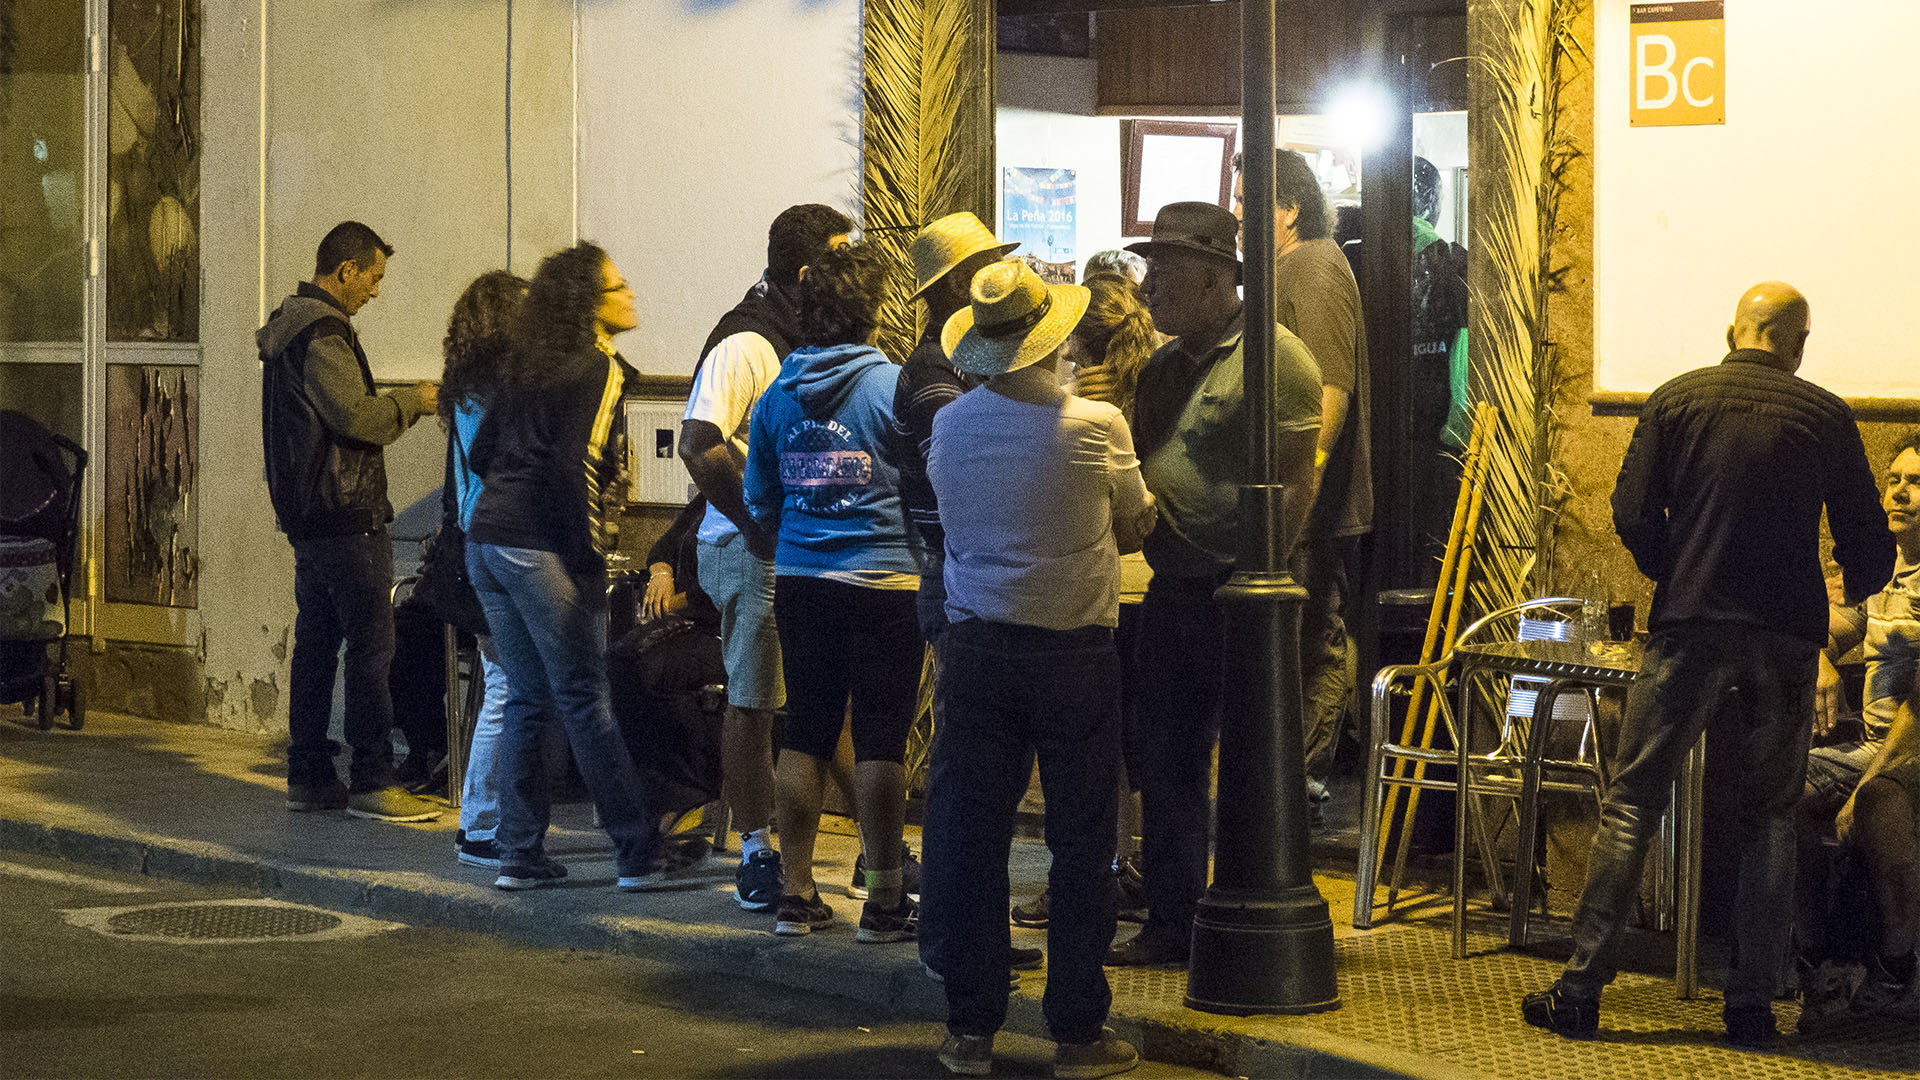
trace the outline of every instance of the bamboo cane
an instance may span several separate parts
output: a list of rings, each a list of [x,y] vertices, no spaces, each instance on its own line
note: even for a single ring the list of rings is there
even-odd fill
[[[1464,542],[1472,536],[1467,520],[1475,478],[1484,475],[1482,464],[1487,427],[1483,411],[1491,411],[1491,404],[1483,402],[1477,411],[1464,458],[1463,481],[1457,494],[1456,505],[1442,562],[1438,586],[1425,629],[1419,662],[1426,665],[1437,658],[1443,617],[1448,605],[1449,585],[1454,577]],[[1374,854],[1376,871],[1383,866],[1390,833],[1388,829],[1403,790],[1399,785],[1388,784]],[[1425,680],[1415,681],[1398,743],[1405,746],[1413,739],[1426,686]],[[1408,762],[1403,757],[1393,760],[1392,779],[1405,779]]]
[[[1475,548],[1473,542],[1484,501],[1488,435],[1481,443],[1482,454],[1474,463],[1475,469],[1462,486],[1471,485],[1461,552],[1451,589],[1443,641],[1445,650],[1451,649],[1457,636]],[[1389,904],[1396,898],[1410,846],[1411,831],[1422,788],[1414,786],[1409,788],[1389,883]],[[1428,706],[1418,745],[1419,749],[1430,749],[1444,703],[1437,689]],[[1476,418],[1475,434],[1492,427],[1493,411],[1490,403],[1482,403],[1480,413]],[[1416,783],[1424,779],[1427,762],[1415,761],[1412,778]],[[1464,858],[1465,852],[1457,852],[1455,858]],[[1454,737],[1463,737],[1465,732],[1456,732]]]

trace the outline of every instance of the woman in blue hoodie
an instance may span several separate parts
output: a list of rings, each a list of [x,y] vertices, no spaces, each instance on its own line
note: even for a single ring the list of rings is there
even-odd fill
[[[756,521],[777,538],[775,613],[789,698],[776,777],[784,879],[774,932],[802,935],[833,920],[813,881],[813,854],[828,765],[851,701],[856,807],[868,895],[856,934],[863,943],[913,939],[918,911],[903,889],[904,759],[907,736],[916,707],[924,647],[916,619],[917,566],[908,546],[896,468],[889,458],[892,406],[899,369],[869,343],[886,293],[888,269],[879,250],[857,243],[833,250],[805,269],[798,288],[802,338],[753,412],[744,480],[746,502]]]

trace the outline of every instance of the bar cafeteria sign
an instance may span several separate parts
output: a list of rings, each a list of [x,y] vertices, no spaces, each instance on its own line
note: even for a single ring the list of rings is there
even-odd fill
[[[1692,2],[1642,3],[1630,5],[1631,83],[1630,126],[1665,126],[1725,124],[1724,89],[1724,3],[1720,0],[1696,0]]]

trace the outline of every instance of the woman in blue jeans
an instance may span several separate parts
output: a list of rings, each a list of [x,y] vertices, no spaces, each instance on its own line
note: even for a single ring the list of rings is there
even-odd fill
[[[472,445],[471,463],[485,481],[469,525],[468,567],[508,682],[499,750],[500,814],[494,841],[501,861],[496,887],[513,890],[556,884],[567,872],[543,850],[550,808],[539,752],[543,726],[557,714],[615,852],[619,889],[643,890],[688,868],[660,847],[658,827],[610,707],[605,661],[607,642],[606,569],[610,515],[622,477],[626,441],[619,410],[625,381],[635,373],[613,348],[612,337],[636,326],[633,293],[601,248],[583,243],[544,258],[529,286],[498,386]]]

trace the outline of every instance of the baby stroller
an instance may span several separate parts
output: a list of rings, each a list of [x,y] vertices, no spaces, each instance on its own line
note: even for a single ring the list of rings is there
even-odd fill
[[[0,409],[0,703],[23,703],[43,731],[51,727],[55,713],[64,711],[70,728],[81,729],[85,718],[85,691],[69,670],[66,633],[70,620],[71,578],[76,553],[82,482],[88,455],[84,449],[20,412]]]

